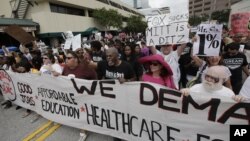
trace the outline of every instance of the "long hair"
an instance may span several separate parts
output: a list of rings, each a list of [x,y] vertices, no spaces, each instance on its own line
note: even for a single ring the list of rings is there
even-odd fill
[[[160,75],[161,77],[165,77],[169,76],[169,73],[168,72],[161,63],[157,61],[157,63],[159,63],[162,67],[160,71]],[[150,69],[150,65],[148,64],[145,66],[149,69],[148,70],[147,74],[152,74],[151,70]]]

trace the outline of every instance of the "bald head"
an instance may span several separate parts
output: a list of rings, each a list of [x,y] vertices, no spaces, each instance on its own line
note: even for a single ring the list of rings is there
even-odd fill
[[[216,77],[221,79],[225,79],[225,80],[229,78],[227,77],[229,77],[227,73],[228,73],[227,70],[228,69],[224,66],[219,65],[217,66],[213,66],[208,68],[206,74]]]
[[[115,48],[113,47],[106,50],[107,55],[108,54],[113,54],[118,56],[119,54],[118,50]]]
[[[113,47],[106,50],[106,59],[108,63],[109,66],[113,66],[119,64],[119,53],[117,49]]]
[[[207,91],[212,91],[219,90],[223,88],[223,84],[228,78],[230,76],[227,71],[228,69],[224,66],[211,66],[213,67],[209,67],[204,75],[203,80],[202,78],[202,83],[204,87]]]

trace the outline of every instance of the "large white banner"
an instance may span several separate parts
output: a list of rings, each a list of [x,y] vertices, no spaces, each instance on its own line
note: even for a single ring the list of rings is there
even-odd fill
[[[198,27],[196,35],[197,39],[197,40],[193,45],[193,55],[202,56],[219,56],[221,45],[222,26],[223,25],[213,24],[200,24]]]
[[[37,113],[50,120],[66,125],[99,133],[117,137],[132,141],[158,141],[162,140],[191,141],[212,140],[225,141],[229,141],[229,124],[244,124],[248,125],[250,120],[250,103],[237,103],[228,98],[224,97],[223,100],[218,98],[211,98],[208,96],[194,96],[184,97],[178,92],[156,84],[143,82],[132,82],[121,84],[117,81],[112,80],[100,81],[94,81],[75,79],[71,79],[64,77],[41,76],[33,74],[19,74],[11,72],[6,72],[0,69],[0,85],[5,99],[10,100],[14,103],[37,112]]]

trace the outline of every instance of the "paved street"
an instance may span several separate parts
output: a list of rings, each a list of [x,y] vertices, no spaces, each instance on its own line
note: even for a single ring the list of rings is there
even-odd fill
[[[22,118],[22,116],[25,112],[25,110],[23,109],[16,110],[16,106],[15,105],[8,109],[4,109],[1,105],[0,108],[0,140],[3,141],[21,141],[26,137],[37,129],[44,124],[48,122],[48,120],[44,118],[41,118],[32,124],[31,121],[34,118],[35,114],[33,113],[27,117],[26,118]],[[48,141],[78,141],[79,137],[79,129],[74,128],[66,126],[61,126],[51,135],[45,140]],[[112,137],[94,133],[90,133],[86,141],[112,141],[113,139]],[[0,97],[0,101],[2,104],[3,100],[3,98],[1,95]]]

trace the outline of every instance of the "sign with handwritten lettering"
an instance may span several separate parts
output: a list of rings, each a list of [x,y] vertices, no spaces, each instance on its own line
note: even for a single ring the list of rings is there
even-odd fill
[[[103,134],[109,135],[127,140],[148,141],[169,140],[188,141],[199,141],[204,139],[229,141],[229,126],[232,124],[249,124],[250,117],[249,113],[250,107],[250,103],[236,103],[230,97],[216,98],[212,98],[208,96],[196,95],[184,96],[179,92],[156,84],[145,82],[132,82],[121,84],[117,81],[113,80],[91,80],[71,79],[67,77],[54,77],[50,75],[39,75],[26,73],[21,74],[0,70],[0,87],[6,100],[12,100],[12,102],[23,107],[34,111],[46,118],[55,122],[73,127]]]
[[[147,20],[148,26],[146,29],[146,41],[148,46],[160,45],[173,44],[178,44],[187,43],[189,40],[189,34],[188,21],[189,15],[187,12],[186,14],[176,15],[172,14],[168,14],[153,16],[149,16],[145,19]]]
[[[193,55],[202,56],[219,56],[221,45],[222,26],[223,25],[213,24],[200,24],[198,27],[196,35],[197,39],[197,40],[193,45]]]

